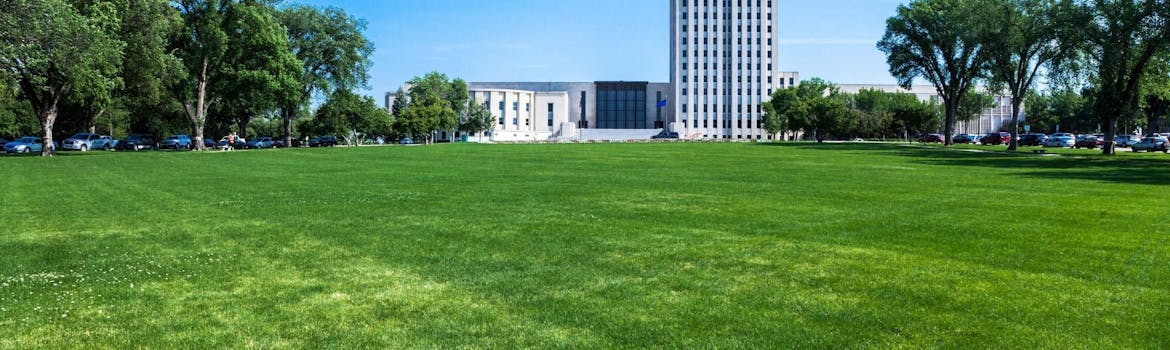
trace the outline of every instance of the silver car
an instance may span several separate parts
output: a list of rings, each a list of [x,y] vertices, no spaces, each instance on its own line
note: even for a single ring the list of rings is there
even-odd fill
[[[1142,140],[1142,137],[1138,135],[1116,135],[1115,142],[1117,147],[1131,147]]]
[[[93,142],[101,138],[100,135],[89,133],[78,133],[62,141],[61,150],[72,150],[87,151],[93,148]]]

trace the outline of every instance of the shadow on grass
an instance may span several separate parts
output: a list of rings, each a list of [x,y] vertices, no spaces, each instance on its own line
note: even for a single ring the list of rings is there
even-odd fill
[[[816,150],[853,151],[864,151],[910,159],[921,164],[945,166],[962,166],[1007,169],[1016,171],[1013,175],[1047,179],[1065,179],[1088,180],[1151,185],[1170,185],[1170,157],[1160,158],[1127,158],[1123,157],[1067,155],[1055,156],[1041,156],[1023,153],[1016,153],[999,150],[973,150],[921,147],[922,144],[864,143],[760,143],[764,146]]]

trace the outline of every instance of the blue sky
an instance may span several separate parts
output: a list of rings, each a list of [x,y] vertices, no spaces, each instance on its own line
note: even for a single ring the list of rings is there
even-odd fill
[[[669,0],[511,0],[493,1],[471,0],[307,0],[303,2],[319,6],[336,6],[368,21],[367,35],[376,45],[369,94],[378,97],[412,77],[434,70],[470,81],[558,81],[639,80],[667,82],[669,73]],[[884,22],[902,1],[890,0],[777,0],[781,11],[780,65],[782,69],[800,71],[803,78],[820,77],[839,83],[892,83],[884,55],[874,47],[884,32]]]

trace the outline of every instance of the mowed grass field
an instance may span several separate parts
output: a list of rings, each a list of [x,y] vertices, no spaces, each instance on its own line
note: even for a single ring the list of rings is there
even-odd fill
[[[2,157],[0,166],[0,348],[925,348],[1170,348],[1170,156],[1118,157],[1050,157],[859,144],[795,144],[452,145],[194,153],[65,153],[53,159]]]

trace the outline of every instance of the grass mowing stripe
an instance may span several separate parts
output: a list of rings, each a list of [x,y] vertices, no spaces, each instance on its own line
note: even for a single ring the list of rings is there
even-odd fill
[[[52,160],[4,156],[3,200],[23,205],[1,212],[0,251],[8,262],[0,267],[0,334],[0,348],[237,347],[701,347],[705,348],[872,347],[1169,347],[1170,259],[1168,209],[1144,199],[1170,195],[1170,159],[1153,155],[1043,157],[1002,153],[977,153],[876,144],[791,144],[663,144],[459,145],[226,152],[69,153]]]

